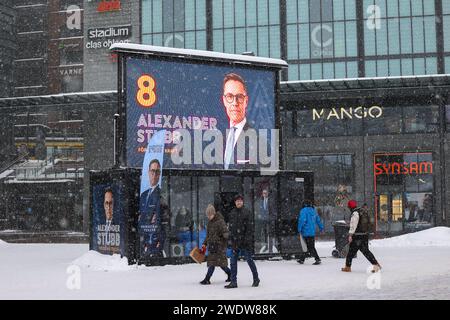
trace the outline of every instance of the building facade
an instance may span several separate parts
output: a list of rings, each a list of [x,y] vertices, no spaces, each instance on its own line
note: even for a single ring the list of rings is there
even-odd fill
[[[285,168],[292,170],[309,169],[315,173],[315,202],[330,232],[334,221],[350,218],[346,204],[349,199],[356,199],[360,205],[367,203],[373,214],[375,231],[380,234],[392,234],[415,231],[435,226],[448,224],[449,192],[448,125],[450,76],[425,76],[350,80],[310,81],[288,82],[283,84],[282,95],[282,125]]]
[[[13,61],[15,54],[16,47],[15,24],[14,25],[15,17],[15,11],[13,7],[13,1],[7,0],[9,1],[3,1],[0,5],[0,28],[2,36],[2,40],[0,43],[0,97],[6,97],[11,96],[13,85]]]
[[[54,0],[50,1],[44,0],[21,0],[13,2],[17,17],[15,26],[17,30],[17,44],[20,49],[14,60],[14,96],[25,96],[42,95],[54,93],[75,92],[82,91],[83,73],[83,0]]]

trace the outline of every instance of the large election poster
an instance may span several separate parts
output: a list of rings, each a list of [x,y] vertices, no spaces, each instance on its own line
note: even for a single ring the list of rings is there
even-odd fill
[[[232,67],[217,64],[195,63],[128,56],[126,62],[126,164],[130,167],[141,167],[147,146],[153,135],[160,130],[165,129],[164,168],[227,169],[253,169],[273,165],[272,161],[276,161],[278,144],[274,146],[275,124],[275,105],[276,75],[274,70],[259,68]]]
[[[139,214],[138,223],[140,260],[150,257],[163,257],[163,252],[164,244],[166,236],[166,231],[162,227],[162,213],[163,213],[161,196],[162,172],[164,161],[165,130],[160,130],[153,135],[147,146],[142,168],[141,184],[140,189]]]
[[[93,210],[92,233],[93,234],[92,249],[101,253],[108,254],[118,254],[125,255],[125,235],[124,215],[123,211],[124,195],[121,184],[113,182],[110,184],[98,184],[93,186],[92,205]]]

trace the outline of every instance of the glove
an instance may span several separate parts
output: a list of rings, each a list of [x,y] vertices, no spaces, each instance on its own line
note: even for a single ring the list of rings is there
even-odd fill
[[[206,253],[206,246],[204,245],[203,244],[200,250],[201,253],[204,254]]]

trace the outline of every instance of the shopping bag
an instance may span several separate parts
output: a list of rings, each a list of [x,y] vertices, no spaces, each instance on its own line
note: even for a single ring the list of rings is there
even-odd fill
[[[308,251],[306,242],[301,234],[299,235],[301,246],[303,253],[306,253]]]
[[[196,247],[192,249],[189,255],[195,262],[200,264],[205,261],[205,256],[198,247]]]

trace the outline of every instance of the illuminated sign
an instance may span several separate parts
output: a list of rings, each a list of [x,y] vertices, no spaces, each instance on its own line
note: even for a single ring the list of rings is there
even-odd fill
[[[331,119],[339,120],[350,119],[357,118],[355,119],[369,118],[373,118],[373,119],[381,117],[383,114],[383,109],[378,106],[364,107],[361,106],[354,108],[351,107],[349,108],[340,107],[342,108],[320,109],[316,108],[312,109],[313,117],[313,121],[320,120],[320,119],[327,120],[333,120]]]
[[[121,10],[121,1],[119,0],[113,0],[109,1],[105,0],[102,0],[99,4],[97,8],[97,11],[100,12],[110,12],[117,11]]]
[[[433,163],[428,161],[423,161],[421,162],[406,162],[378,163],[374,164],[375,176],[382,175],[401,175],[424,174],[433,174]]]

